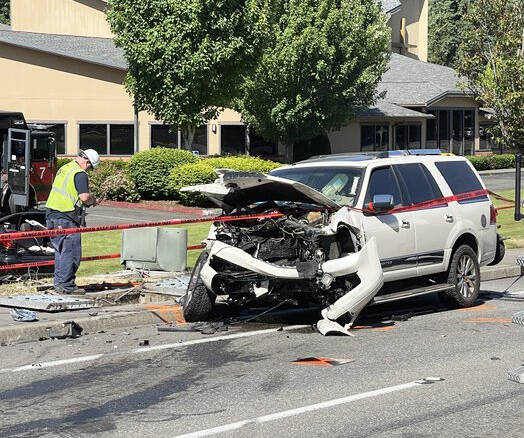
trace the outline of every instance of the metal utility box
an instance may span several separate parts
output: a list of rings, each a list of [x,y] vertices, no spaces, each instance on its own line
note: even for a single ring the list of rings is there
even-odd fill
[[[176,228],[143,228],[123,230],[122,237],[121,263],[128,268],[155,270],[161,270],[171,272],[177,272],[186,270],[187,264],[187,230]]]

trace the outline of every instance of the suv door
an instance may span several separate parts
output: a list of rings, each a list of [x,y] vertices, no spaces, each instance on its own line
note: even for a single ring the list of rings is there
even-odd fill
[[[377,240],[378,251],[386,281],[390,281],[416,275],[415,234],[413,223],[413,216],[411,212],[401,212],[386,214],[377,214],[363,213],[363,226],[364,232],[368,237],[375,236]],[[397,177],[391,166],[385,166],[371,169],[364,201],[364,207],[372,201],[375,195],[393,195],[395,206],[407,205],[402,195]]]
[[[418,275],[424,275],[445,271],[445,250],[448,238],[456,222],[454,217],[452,208],[447,204],[412,210],[415,234]],[[420,163],[394,165],[405,195],[408,199],[408,206],[444,197],[438,185],[426,166]]]

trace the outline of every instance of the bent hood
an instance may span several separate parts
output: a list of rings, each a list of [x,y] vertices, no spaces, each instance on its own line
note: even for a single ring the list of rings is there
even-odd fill
[[[338,204],[319,192],[301,183],[287,179],[256,172],[242,172],[223,169],[217,169],[218,178],[214,183],[190,186],[181,188],[181,192],[193,192],[205,195],[223,208],[241,207],[264,201],[282,201],[299,202],[319,205],[328,208],[341,208]]]

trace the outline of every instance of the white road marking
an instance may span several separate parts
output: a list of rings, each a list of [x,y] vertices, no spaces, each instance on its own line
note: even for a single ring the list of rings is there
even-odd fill
[[[414,382],[407,383],[344,397],[302,407],[274,413],[213,428],[198,431],[182,435],[178,435],[173,438],[196,438],[209,436],[240,429],[247,425],[265,423],[302,414],[313,411],[324,409],[365,399],[379,396],[416,387],[421,385]]]
[[[137,354],[163,350],[181,348],[193,345],[249,337],[277,332],[280,328],[271,328],[262,330],[247,332],[243,332],[230,335],[217,336],[176,343],[165,344],[139,348],[128,351],[104,353],[67,359],[45,362],[29,364],[13,368],[4,369],[0,369],[0,374],[42,369],[78,363],[94,361],[104,357],[113,357],[118,355],[131,354]],[[286,331],[294,330],[309,327],[309,325],[295,325],[281,328]]]

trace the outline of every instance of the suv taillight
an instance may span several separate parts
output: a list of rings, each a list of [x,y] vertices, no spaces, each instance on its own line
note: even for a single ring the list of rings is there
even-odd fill
[[[490,205],[490,225],[496,225],[497,210],[496,209],[493,205]]]

